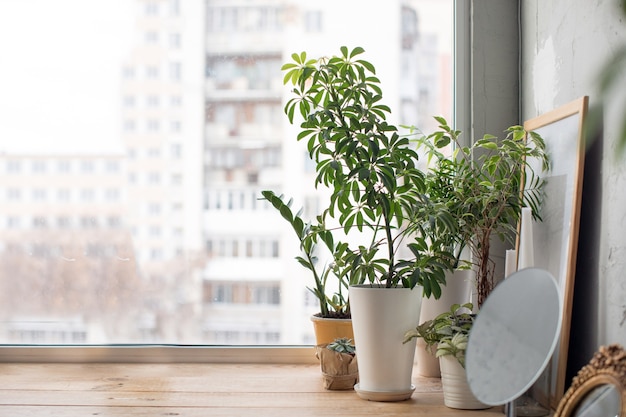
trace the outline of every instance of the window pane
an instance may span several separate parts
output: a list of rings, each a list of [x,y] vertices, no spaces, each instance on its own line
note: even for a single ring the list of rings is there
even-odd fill
[[[307,216],[316,216],[324,205],[313,186],[314,167],[295,141],[295,128],[288,125],[282,106],[289,92],[282,84],[281,65],[295,52],[305,51],[313,57],[338,53],[340,46],[363,46],[383,83],[384,102],[393,109],[393,123],[418,125],[427,133],[433,128],[432,115],[451,116],[451,75],[452,0],[391,0],[386,2],[270,0],[101,0],[96,4],[79,0],[26,0],[0,3],[0,49],[3,55],[0,104],[0,343],[41,344],[169,343],[180,344],[300,344],[313,342],[311,319],[317,308],[310,291],[311,278],[296,261],[298,245],[282,218],[260,198],[260,191],[268,188],[294,197],[294,206],[303,207]]]

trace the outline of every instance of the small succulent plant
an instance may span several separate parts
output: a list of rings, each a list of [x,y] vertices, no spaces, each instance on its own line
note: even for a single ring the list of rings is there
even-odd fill
[[[327,349],[341,353],[349,354],[351,355],[355,355],[355,347],[353,343],[352,339],[346,338],[337,338],[332,342],[327,345]]]

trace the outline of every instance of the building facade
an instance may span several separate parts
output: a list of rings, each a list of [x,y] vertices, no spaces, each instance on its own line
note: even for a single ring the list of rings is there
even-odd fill
[[[167,343],[196,344],[314,344],[310,315],[316,313],[316,301],[306,287],[312,284],[311,276],[293,259],[299,255],[298,242],[280,215],[261,198],[262,189],[286,194],[313,219],[325,205],[326,192],[313,187],[315,169],[303,145],[297,142],[298,125],[290,125],[282,110],[290,91],[283,83],[280,67],[296,52],[306,51],[310,57],[339,53],[340,46],[363,46],[383,83],[384,102],[394,110],[392,123],[424,125],[445,105],[438,92],[450,82],[440,63],[436,36],[421,32],[419,1],[392,0],[383,6],[321,0],[312,4],[291,0],[138,0],[133,3],[134,34],[120,72],[120,154],[2,154],[0,159],[5,175],[0,176],[1,203],[0,208],[0,263],[3,304],[1,338],[10,343]],[[23,306],[16,301],[30,292],[38,296]]]

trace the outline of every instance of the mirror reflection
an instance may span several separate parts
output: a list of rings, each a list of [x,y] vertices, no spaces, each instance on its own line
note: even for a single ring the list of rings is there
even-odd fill
[[[618,417],[620,412],[620,391],[613,385],[605,384],[597,387],[592,390],[586,395],[582,399],[579,405],[577,405],[572,415],[575,417]]]

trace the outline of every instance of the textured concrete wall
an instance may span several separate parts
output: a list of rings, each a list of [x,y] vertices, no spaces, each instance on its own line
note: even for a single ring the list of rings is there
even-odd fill
[[[586,154],[582,212],[570,347],[569,376],[586,363],[598,346],[616,342],[626,346],[626,155],[616,160],[615,152],[617,125],[626,115],[624,103],[613,102],[604,112],[604,130]],[[595,81],[601,66],[619,46],[626,42],[626,17],[618,10],[618,0],[522,0],[521,5],[522,72],[521,83],[522,113],[523,119],[529,119],[588,94],[592,106],[599,102]],[[618,90],[626,95],[626,82]]]

